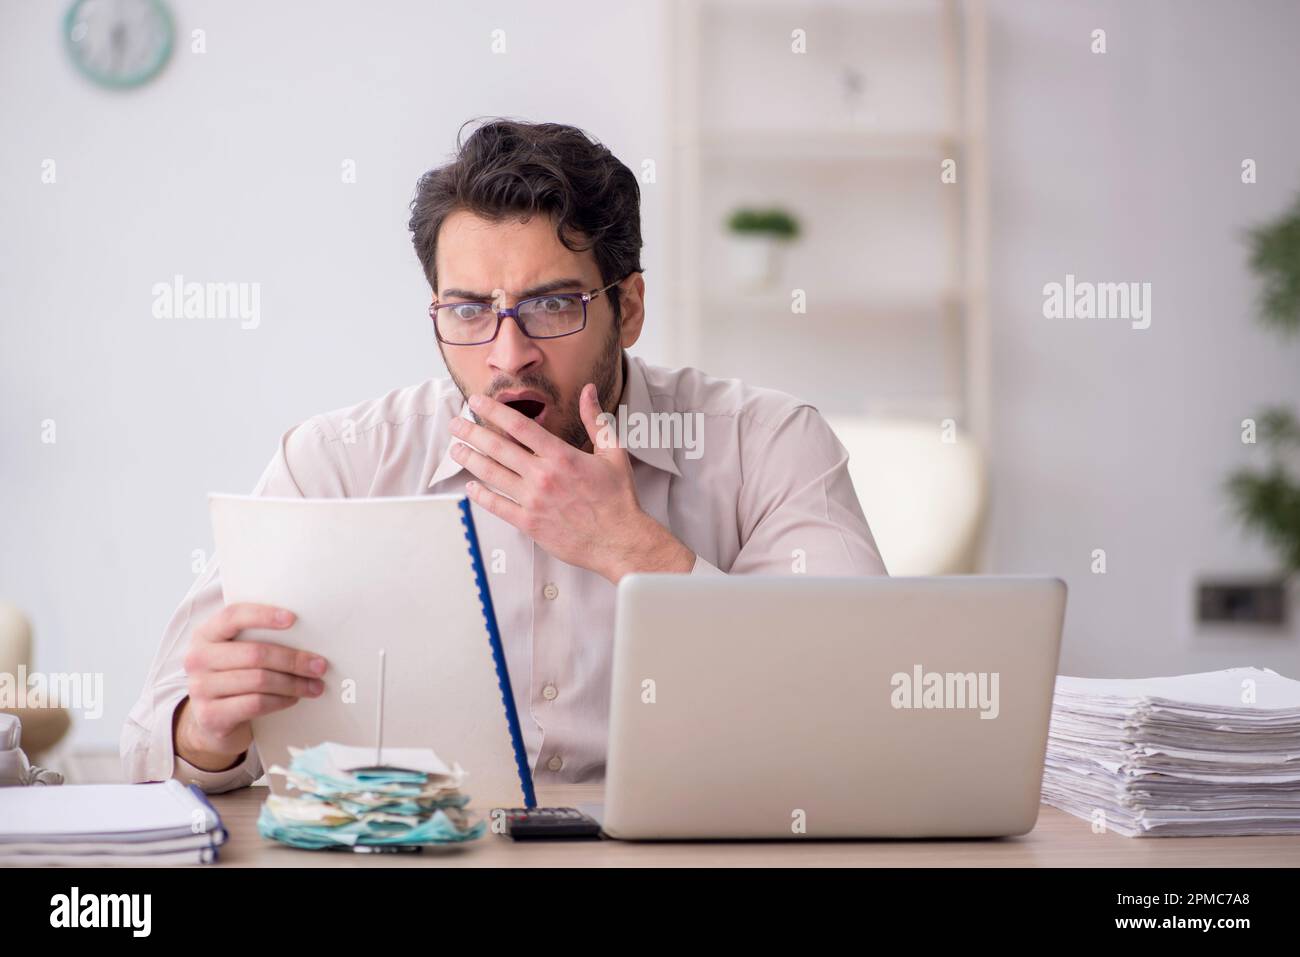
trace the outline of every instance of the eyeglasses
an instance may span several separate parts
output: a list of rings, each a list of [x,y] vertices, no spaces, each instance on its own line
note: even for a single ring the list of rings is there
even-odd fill
[[[518,302],[514,308],[497,309],[494,303],[469,301],[431,304],[429,313],[434,322],[435,332],[440,342],[453,345],[475,345],[488,343],[496,338],[506,317],[511,316],[525,335],[534,339],[552,339],[571,335],[584,330],[587,319],[587,303],[619,283],[621,279],[606,286],[583,293],[557,293],[525,299]]]

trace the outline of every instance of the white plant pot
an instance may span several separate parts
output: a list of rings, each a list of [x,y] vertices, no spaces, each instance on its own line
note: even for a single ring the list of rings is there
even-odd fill
[[[733,234],[729,238],[730,260],[733,277],[742,288],[758,290],[770,288],[775,282],[779,273],[780,251],[780,240],[770,235],[762,234]]]

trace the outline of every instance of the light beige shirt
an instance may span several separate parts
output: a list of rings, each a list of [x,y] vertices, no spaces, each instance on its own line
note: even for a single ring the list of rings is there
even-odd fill
[[[706,376],[697,370],[660,368],[628,356],[624,397],[627,442],[640,506],[698,555],[692,575],[748,574],[871,575],[886,573],[849,477],[846,451],[815,408],[782,393]],[[598,574],[559,561],[510,524],[475,506],[473,510],[530,766],[538,784],[602,781],[604,775],[616,587]],[[433,379],[351,407],[316,416],[287,432],[252,494],[300,497],[372,497],[462,492],[470,475],[450,457],[450,420],[470,413],[451,379]],[[224,606],[216,555],[169,622],[141,695],[128,716],[120,743],[125,772],[131,783],[179,778],[214,793],[249,785],[264,772],[254,744],[236,767],[218,773],[200,770],[174,754],[171,717],[188,692],[183,663],[192,629]]]

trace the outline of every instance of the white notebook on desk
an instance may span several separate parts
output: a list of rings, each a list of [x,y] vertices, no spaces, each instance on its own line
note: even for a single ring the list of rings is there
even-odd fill
[[[136,784],[29,786],[0,788],[0,864],[129,864],[133,866],[185,863],[204,863],[216,860],[217,850],[227,837],[219,817],[201,793],[174,779],[162,783]]]
[[[241,637],[310,650],[328,659],[324,693],[253,721],[254,740],[264,768],[290,766],[289,746],[308,748],[327,741],[359,747],[374,747],[382,733],[383,748],[429,748],[469,772],[465,787],[473,803],[536,803],[489,590],[468,500],[454,495],[350,499],[297,499],[212,495],[210,505],[226,603],[257,602],[294,611],[298,620],[287,630],[249,630]],[[270,775],[271,789],[284,794],[284,776]],[[382,649],[382,730],[379,715]]]

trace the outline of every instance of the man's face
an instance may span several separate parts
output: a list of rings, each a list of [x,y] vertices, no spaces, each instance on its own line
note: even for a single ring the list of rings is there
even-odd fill
[[[480,345],[440,345],[444,361],[455,384],[466,397],[479,393],[511,405],[578,449],[590,443],[578,410],[578,396],[586,382],[595,382],[602,410],[612,411],[622,392],[621,350],[635,342],[640,330],[643,281],[638,274],[632,281],[615,286],[588,303],[586,327],[578,333],[553,339],[532,339],[525,336],[512,316],[503,322],[496,340]],[[522,224],[517,217],[495,223],[463,210],[448,215],[439,230],[437,250],[438,301],[475,300],[494,302],[500,307],[514,307],[520,299],[554,292],[585,292],[604,286],[592,251],[574,252],[559,242],[552,219],[538,213]],[[609,297],[623,293],[623,321],[616,329]],[[573,280],[561,286],[546,285],[559,280]]]

